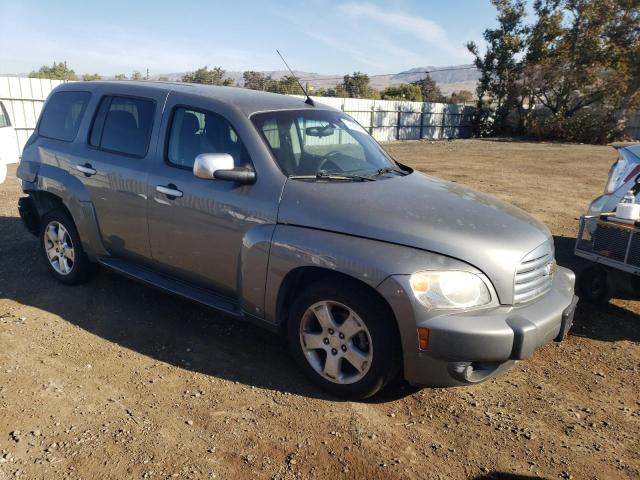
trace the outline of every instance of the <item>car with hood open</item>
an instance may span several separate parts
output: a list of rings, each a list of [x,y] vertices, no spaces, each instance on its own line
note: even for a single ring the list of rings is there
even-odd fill
[[[492,378],[549,341],[563,339],[571,325],[576,302],[573,273],[555,264],[553,238],[545,226],[521,210],[482,193],[420,173],[393,160],[355,120],[338,110],[299,98],[237,88],[158,82],[78,82],[59,86],[48,97],[36,129],[26,145],[18,171],[25,194],[18,205],[26,227],[40,238],[38,246],[53,277],[70,285],[87,279],[96,264],[223,312],[230,318],[249,321],[286,336],[294,359],[314,382],[335,395],[365,399],[401,375],[411,384],[436,386],[471,385]]]

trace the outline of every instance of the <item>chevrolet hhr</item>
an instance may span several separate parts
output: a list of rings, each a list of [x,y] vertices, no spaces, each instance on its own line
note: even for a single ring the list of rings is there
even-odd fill
[[[26,228],[39,237],[38,247],[52,276],[70,285],[86,280],[97,265],[287,336],[292,355],[312,381],[335,395],[356,399],[371,396],[400,375],[412,385],[439,386],[469,385],[491,379],[551,340],[562,341],[572,323],[576,302],[573,273],[555,264],[553,239],[545,226],[521,210],[482,193],[417,172],[393,160],[357,121],[340,111],[294,97],[236,88],[157,82],[79,82],[60,85],[48,97],[35,130],[24,149],[18,172],[25,195],[18,204]]]

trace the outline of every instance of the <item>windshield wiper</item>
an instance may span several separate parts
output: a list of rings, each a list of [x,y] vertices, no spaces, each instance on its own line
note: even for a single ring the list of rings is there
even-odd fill
[[[354,181],[352,180],[367,181],[375,181],[375,179],[373,178],[360,175],[350,174],[343,174],[339,175],[326,173],[326,172],[321,171],[313,175],[291,175],[287,177],[290,179],[299,180],[316,179],[337,180]]]
[[[407,172],[402,170],[398,168],[390,167],[384,167],[386,168],[381,168],[376,171],[375,176],[378,176],[389,173],[396,173],[402,176],[404,176],[408,174]]]

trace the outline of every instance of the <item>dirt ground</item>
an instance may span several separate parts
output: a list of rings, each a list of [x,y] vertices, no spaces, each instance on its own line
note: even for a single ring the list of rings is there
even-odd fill
[[[49,276],[37,250],[38,242],[22,228],[15,205],[20,194],[13,167],[8,180],[0,188],[0,478],[58,479],[199,478],[487,478],[640,478],[640,302],[616,299],[603,308],[580,305],[568,340],[547,345],[531,358],[493,381],[469,388],[416,390],[402,385],[366,403],[342,402],[329,397],[309,384],[291,360],[280,338],[104,271],[90,283],[77,287],[61,286]],[[396,159],[429,173],[472,186],[520,206],[546,223],[555,235],[559,264],[583,267],[571,256],[579,215],[602,190],[616,151],[608,147],[504,141],[461,140],[449,142],[406,142],[385,145]]]

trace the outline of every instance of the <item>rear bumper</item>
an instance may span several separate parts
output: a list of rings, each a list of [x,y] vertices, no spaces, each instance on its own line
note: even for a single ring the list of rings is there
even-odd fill
[[[551,340],[563,340],[571,326],[577,301],[574,291],[575,275],[569,270],[559,267],[553,282],[553,288],[541,298],[527,305],[515,307],[501,306],[492,309],[458,313],[434,314],[426,310],[410,293],[407,276],[396,276],[388,278],[378,289],[389,300],[399,324],[403,347],[405,378],[412,384],[435,386],[447,386],[477,383],[491,378],[507,369],[517,361],[530,357],[540,347]],[[427,350],[419,350],[417,332],[418,327],[429,328],[429,341]]]

